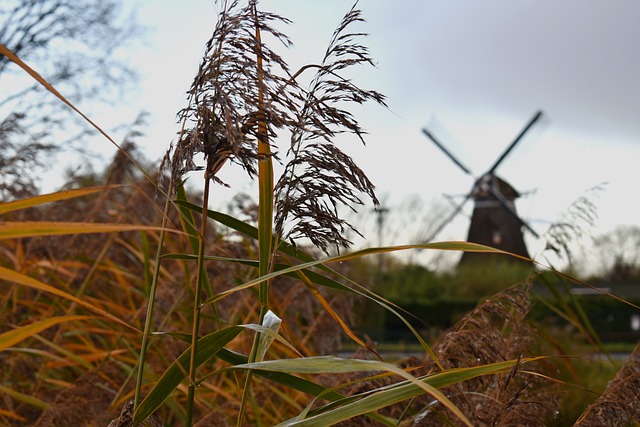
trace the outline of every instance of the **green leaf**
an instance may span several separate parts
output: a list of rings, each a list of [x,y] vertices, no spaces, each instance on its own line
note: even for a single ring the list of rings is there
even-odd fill
[[[278,333],[282,320],[269,309],[262,320],[262,327],[259,331],[259,338],[257,344],[257,348],[256,361],[262,361],[273,341],[279,337]]]
[[[322,427],[334,424],[369,412],[376,411],[383,408],[424,394],[425,390],[413,381],[403,381],[391,387],[382,387],[375,392],[344,399],[344,402],[338,401],[312,411],[309,417],[305,419],[292,419],[278,425],[282,427]],[[531,362],[540,358],[513,360],[469,368],[453,369],[438,373],[417,378],[418,382],[429,385],[434,388],[440,388],[480,376],[508,372],[513,365]],[[324,364],[323,369],[331,369],[330,364]],[[261,362],[262,369],[267,362]],[[305,367],[306,371],[313,370],[309,367]],[[363,364],[363,369],[371,367]]]
[[[424,349],[438,365],[442,369],[438,360],[431,348],[424,340],[410,322],[399,312],[404,310],[391,302],[365,289],[360,290],[351,288],[331,278],[308,269],[302,269],[304,270],[285,273],[284,275],[298,280],[300,272],[315,284],[340,291],[354,293],[372,301],[389,311],[402,321],[413,334]],[[258,267],[258,261],[235,258],[211,256],[206,256],[206,260],[212,260],[238,263],[256,268]],[[166,254],[163,258],[197,260],[197,256],[185,254]],[[281,271],[289,267],[289,265],[281,264],[276,264],[274,270]],[[344,280],[354,283],[345,276]]]
[[[425,381],[421,381],[395,365],[375,360],[344,359],[330,356],[315,357],[267,361],[235,366],[234,369],[259,369],[286,372],[311,373],[331,373],[387,371],[402,377],[423,393],[428,393],[439,401],[467,425],[471,426],[470,422],[452,402],[434,386]],[[380,409],[379,407],[374,409],[365,410],[356,415],[360,415]],[[323,425],[329,425],[353,416],[349,416]],[[298,425],[296,420],[293,425]]]
[[[252,226],[229,215],[216,211],[208,210],[206,215],[210,218],[230,228],[256,240],[258,239],[258,232],[257,228]],[[202,212],[202,207],[179,199],[174,202],[178,206],[187,208],[190,210],[198,213]]]
[[[169,366],[159,379],[146,397],[137,408],[133,419],[134,423],[139,423],[143,421],[156,411],[160,406],[186,377],[186,375],[189,371],[189,364],[191,353],[191,348],[187,348],[174,363]],[[217,331],[202,337],[198,340],[197,349],[195,357],[195,365],[199,366],[216,355],[216,353],[237,336],[244,328],[240,326],[232,326]]]
[[[326,388],[318,384],[298,376],[286,372],[282,372],[262,370],[253,370],[254,374],[292,389],[306,393],[312,396],[330,401],[345,401],[346,397],[334,390]],[[232,365],[240,365],[248,363],[248,356],[224,348],[221,348],[214,356]],[[170,335],[187,343],[191,343],[191,335],[173,332],[155,332],[154,335]],[[394,426],[387,418],[374,412],[364,414],[364,415],[385,425]]]
[[[258,229],[250,224],[244,222],[224,213],[207,209],[207,216],[211,219],[236,231],[245,236],[258,241]],[[299,260],[307,262],[313,261],[316,259],[309,255],[302,250],[284,241],[278,240],[278,250],[283,253]],[[198,213],[202,212],[202,207],[181,200],[177,200],[176,205],[181,206]],[[273,243],[275,244],[275,237],[272,236]],[[325,268],[329,272],[333,272],[331,269]]]
[[[423,339],[407,319],[399,313],[401,309],[391,302],[386,300],[364,288],[328,267],[325,263],[337,262],[352,258],[374,254],[401,250],[414,249],[459,250],[466,251],[507,253],[496,249],[470,242],[439,242],[416,245],[376,248],[372,248],[324,260],[317,260],[303,251],[283,241],[278,241],[278,250],[304,263],[300,265],[288,268],[275,267],[275,271],[266,277],[260,277],[253,281],[227,291],[231,293],[254,286],[259,283],[282,274],[293,277],[297,277],[298,272],[302,271],[308,277],[313,276],[313,282],[322,286],[333,287],[342,291],[353,292],[372,300],[394,314],[409,328],[421,345],[441,369],[440,363],[430,347]],[[223,213],[208,210],[206,216],[252,239],[258,239],[258,230],[252,226]],[[356,290],[341,284],[320,274],[309,272],[308,267],[316,267],[344,279],[360,289]],[[201,212],[202,208],[184,201],[180,201],[176,203],[193,211]],[[202,304],[213,303],[219,299],[224,298],[227,294],[223,293],[208,299]],[[233,261],[248,264],[256,261],[240,260]],[[521,257],[518,255],[510,254],[515,257]]]
[[[10,388],[0,384],[0,393],[11,397],[17,401],[27,404],[33,407],[41,410],[45,410],[50,405],[46,402],[26,394],[18,392]]]
[[[365,256],[389,252],[401,251],[411,249],[427,249],[448,250],[495,253],[506,254],[533,262],[533,261],[527,258],[504,251],[486,246],[478,244],[466,242],[436,242],[421,244],[394,246],[374,248],[369,248],[321,260],[315,260],[292,266],[257,278],[227,290],[207,300],[202,304],[208,304],[222,299],[238,291],[250,288],[258,284],[276,277],[282,275],[329,263],[340,262]]]

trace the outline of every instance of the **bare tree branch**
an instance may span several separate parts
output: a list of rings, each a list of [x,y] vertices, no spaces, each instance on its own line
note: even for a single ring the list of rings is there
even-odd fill
[[[40,73],[76,104],[88,97],[94,102],[119,92],[105,88],[119,88],[135,78],[135,72],[114,58],[115,51],[139,34],[139,28],[131,18],[121,18],[121,0],[3,0],[0,4],[0,42],[23,60],[36,64]],[[38,176],[33,171],[43,167],[52,153],[63,147],[62,139],[68,139],[68,134],[86,136],[85,131],[70,130],[76,122],[66,109],[55,108],[57,100],[45,94],[40,86],[21,78],[21,71],[13,68],[7,56],[0,55],[0,119],[2,133],[0,137],[6,144],[1,148],[4,161],[0,165],[2,179],[1,198],[37,193]],[[6,190],[13,187],[15,191]]]

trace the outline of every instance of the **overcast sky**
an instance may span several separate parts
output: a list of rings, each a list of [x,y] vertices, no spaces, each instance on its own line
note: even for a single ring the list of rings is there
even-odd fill
[[[359,5],[368,22],[360,28],[371,34],[366,41],[378,67],[353,75],[363,87],[379,90],[387,96],[389,109],[373,106],[356,110],[358,118],[369,133],[365,149],[354,140],[344,147],[370,176],[391,213],[402,209],[407,199],[419,197],[427,208],[433,203],[447,204],[442,194],[457,195],[468,191],[474,181],[444,156],[419,130],[426,125],[477,177],[487,170],[539,108],[545,115],[496,171],[520,192],[535,192],[519,201],[516,207],[540,234],[588,189],[607,181],[606,189],[596,200],[600,219],[595,234],[606,232],[618,224],[639,224],[640,204],[636,201],[640,154],[640,49],[640,1],[551,0],[519,1],[404,1],[362,0]],[[152,160],[161,156],[176,132],[175,113],[185,105],[184,91],[188,90],[215,22],[215,9],[210,0],[184,2],[149,0],[139,2],[138,16],[149,29],[147,44],[134,53],[142,79],[136,101],[130,104],[132,110],[143,108],[151,113],[148,144],[142,148]],[[296,47],[282,54],[294,68],[320,60],[333,30],[353,2],[341,0],[263,0],[259,5],[295,21],[287,30]],[[441,234],[438,239],[465,240],[468,218],[461,217]],[[217,193],[226,195],[251,189],[229,171],[226,179],[234,185],[231,191]],[[543,242],[529,240],[532,256]],[[369,244],[377,244],[377,236],[369,234]],[[118,119],[107,111],[102,120]],[[399,237],[406,242],[417,236]]]

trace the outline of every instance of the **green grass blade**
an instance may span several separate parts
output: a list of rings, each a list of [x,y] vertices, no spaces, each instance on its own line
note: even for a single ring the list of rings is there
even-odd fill
[[[291,374],[283,372],[255,370],[254,373],[257,375],[299,391],[306,393],[312,396],[321,396],[330,401],[338,400],[345,398],[340,393],[333,391],[313,382]],[[214,356],[232,365],[248,364],[248,357],[244,355],[226,348],[221,348]],[[191,335],[187,334],[172,332],[157,332],[152,335],[170,335],[187,343],[191,343]]]
[[[321,260],[315,260],[292,266],[279,271],[275,271],[264,276],[262,276],[227,290],[204,302],[203,304],[211,303],[224,298],[238,291],[250,288],[258,284],[284,274],[295,272],[329,263],[339,262],[370,255],[413,249],[429,249],[480,252],[495,253],[505,254],[532,261],[527,258],[497,249],[478,244],[466,242],[437,242],[422,244],[393,246],[374,248],[369,248]]]
[[[12,346],[44,330],[56,325],[77,320],[82,320],[92,318],[92,316],[69,315],[50,318],[34,322],[28,325],[16,328],[0,334],[0,351]]]
[[[333,373],[386,371],[400,376],[425,393],[429,394],[439,401],[456,415],[464,424],[471,426],[470,422],[454,404],[436,388],[427,382],[421,381],[395,365],[375,360],[344,359],[331,356],[320,356],[307,358],[278,360],[252,363],[236,366],[235,369],[256,369],[273,370],[283,372],[312,373]],[[357,414],[359,415],[376,410],[381,408],[370,409]]]
[[[325,399],[332,401],[343,399],[345,397],[339,393],[334,391],[330,391],[326,388],[313,382],[286,372],[262,370],[255,369],[254,373],[267,379],[313,396],[321,396]],[[223,348],[215,356],[232,365],[243,365],[248,363],[248,357],[233,351]]]
[[[284,275],[291,278],[298,279],[301,273],[317,285],[344,292],[354,293],[372,301],[384,308],[402,321],[416,338],[422,347],[441,368],[439,361],[429,345],[427,344],[414,327],[400,312],[404,310],[392,302],[385,299],[376,294],[364,289],[355,289],[345,285],[331,278],[308,269],[302,269],[304,270],[285,273]],[[210,256],[205,259],[227,262],[233,262],[238,263],[256,268],[258,267],[258,261],[235,258]],[[164,257],[175,259],[182,259],[197,260],[196,256],[181,254],[168,254]],[[276,264],[273,271],[280,271],[289,267],[289,265],[281,264]],[[343,278],[354,285],[358,285],[344,276]]]
[[[353,289],[320,275],[314,276],[325,283],[313,282],[322,286],[327,286],[329,282],[344,291],[355,292],[377,303],[398,317],[409,329],[434,361],[439,365],[439,361],[429,346],[405,317],[398,313],[403,310],[393,303],[362,287],[348,278],[340,274],[323,263],[331,260],[319,261],[298,248],[284,241],[278,241],[278,250],[283,253],[310,265],[342,278],[360,289],[358,290]],[[207,216],[211,219],[236,231],[252,239],[258,239],[258,229],[231,216],[217,211],[207,210]],[[392,250],[403,250],[412,248],[423,249],[458,250],[502,252],[498,250],[484,246],[465,242],[441,242],[419,245],[398,247]],[[192,211],[201,212],[202,207],[178,200],[177,204]],[[277,265],[275,270],[288,276],[296,277],[295,269],[287,271],[281,270]],[[362,255],[369,254],[373,251],[389,251],[384,248],[365,250]],[[211,303],[216,299],[225,296],[215,296],[204,303]],[[316,275],[312,272],[308,273],[305,267],[299,270],[311,275]],[[248,287],[254,286],[259,280],[247,286]]]
[[[316,383],[294,375],[287,372],[260,370],[253,370],[255,375],[259,376],[298,391],[333,402],[347,399],[346,397],[334,390],[326,388]],[[223,348],[215,356],[232,365],[248,364],[248,357],[233,351]],[[396,425],[390,424],[388,419],[374,412],[364,414],[364,415],[385,425]]]
[[[209,218],[255,240],[258,240],[258,229],[255,227],[231,216],[217,211],[208,210],[207,215]],[[198,212],[198,213],[202,212],[202,207],[188,202],[184,200],[179,199],[174,202],[177,206],[186,208],[191,211]]]
[[[68,349],[63,346],[49,340],[48,340],[40,335],[35,335],[34,338],[39,341],[53,350],[62,356],[56,359],[64,364],[73,365],[74,363],[82,367],[88,371],[95,369],[92,363],[80,355]]]
[[[48,409],[46,408],[50,405],[46,402],[26,394],[18,392],[10,388],[0,384],[0,393],[4,394],[11,397],[16,400],[38,409],[43,410]]]
[[[138,360],[134,393],[134,411],[138,406],[140,401],[149,344],[149,338],[153,323],[153,313],[156,301],[156,296],[161,268],[161,256],[165,243],[165,237],[168,220],[168,212],[170,205],[169,198],[166,198],[162,221],[162,230],[159,234],[154,263],[153,273],[151,273],[148,240],[146,233],[141,233],[143,236],[141,240],[143,243],[144,256],[145,282],[148,286],[148,295],[147,308],[143,327],[142,338],[140,344],[140,351],[138,355]]]
[[[136,409],[133,420],[135,424],[143,421],[159,408],[160,406],[186,377],[186,375],[189,371],[189,364],[191,353],[191,348],[184,351],[173,364],[165,371],[149,393]],[[240,326],[232,326],[214,332],[199,339],[195,359],[195,365],[199,366],[206,361],[215,356],[217,352],[221,349],[239,334],[244,328]]]
[[[194,217],[192,213],[192,209],[188,209],[186,205],[195,206],[188,203],[186,198],[188,198],[183,184],[178,184],[176,187],[176,199],[174,203],[177,207],[180,214],[180,219],[183,229],[186,234],[193,253],[197,254],[199,246],[199,241],[198,236],[199,232],[195,224]]]
[[[325,264],[345,261],[371,255],[415,249],[424,249],[473,252],[502,254],[525,260],[534,263],[551,271],[560,276],[586,287],[596,290],[602,295],[606,295],[630,306],[640,310],[640,306],[625,300],[615,295],[602,290],[587,283],[529,258],[498,249],[483,245],[469,242],[453,241],[447,242],[438,242],[419,244],[379,247],[368,248],[337,256],[321,260],[314,260],[289,267],[282,270],[272,272],[265,276],[254,279],[227,290],[204,302],[203,304],[211,303],[222,299],[236,292],[253,287],[265,280],[269,280],[279,276],[313,267],[319,267]]]
[[[278,425],[282,427],[294,426],[299,427],[322,427],[330,425],[370,412],[416,397],[425,393],[424,389],[409,381],[405,381],[393,387],[380,389],[376,392],[355,400],[351,398],[345,399],[346,403],[342,406],[340,401],[331,403],[325,407],[312,411],[311,416],[305,420],[293,419]],[[454,369],[420,378],[417,380],[434,388],[440,388],[481,376],[508,372],[514,365],[538,360],[538,358],[513,360],[469,368]],[[263,362],[255,365],[263,365],[269,362]]]
[[[308,269],[304,269],[300,271],[315,283],[321,286],[339,291],[355,293],[361,293],[333,279]],[[258,268],[259,262],[255,260],[215,256],[205,256],[206,260],[237,263],[256,268]],[[197,255],[172,253],[163,255],[163,258],[197,261]],[[287,264],[276,264],[273,271],[281,271],[291,266]],[[298,271],[284,273],[285,276],[293,278],[298,278]]]

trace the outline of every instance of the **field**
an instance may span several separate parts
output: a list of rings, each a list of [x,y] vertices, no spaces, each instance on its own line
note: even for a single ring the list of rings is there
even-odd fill
[[[333,140],[341,133],[362,140],[365,134],[347,108],[350,103],[376,102],[384,105],[384,95],[360,88],[340,74],[349,67],[373,64],[352,25],[362,20],[357,8],[347,12],[321,61],[294,72],[262,39],[287,43],[286,36],[273,28],[282,18],[260,12],[253,1],[244,6],[235,3],[221,15],[191,90],[188,106],[178,114],[184,124],[179,139],[156,169],[146,170],[136,158],[132,141],[117,143],[36,72],[1,44],[0,51],[119,149],[101,180],[87,187],[73,183],[58,192],[0,203],[0,279],[4,288],[1,310],[0,358],[3,364],[0,416],[3,425],[149,425],[415,426],[450,425],[630,425],[640,422],[640,346],[633,347],[626,362],[610,359],[577,300],[557,295],[551,308],[564,323],[551,326],[530,317],[534,304],[540,304],[530,289],[539,275],[589,288],[589,284],[545,266],[519,281],[505,285],[464,314],[450,329],[427,335],[413,325],[422,313],[408,313],[385,296],[372,271],[376,256],[410,250],[465,251],[504,255],[500,250],[472,243],[448,242],[352,250],[345,234],[354,228],[340,216],[342,206],[356,208],[369,200],[377,205],[373,184]],[[412,356],[387,361],[363,332],[366,316],[358,308],[365,302],[397,319],[414,341]],[[257,201],[222,212],[208,209],[222,167],[241,167],[258,185]],[[186,177],[202,179],[199,194],[183,185]],[[282,175],[274,176],[275,161],[284,164]],[[279,152],[283,132],[291,137]],[[638,310],[633,303],[608,295]],[[299,81],[310,73],[307,86]]]

